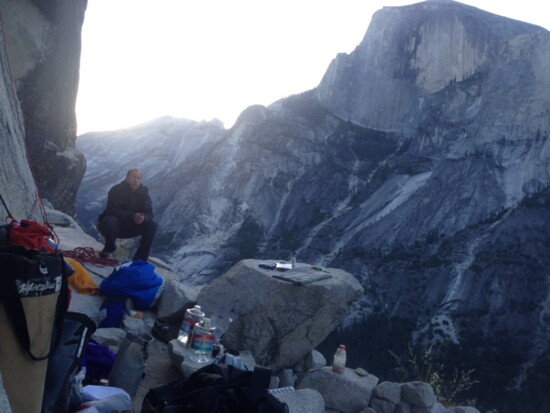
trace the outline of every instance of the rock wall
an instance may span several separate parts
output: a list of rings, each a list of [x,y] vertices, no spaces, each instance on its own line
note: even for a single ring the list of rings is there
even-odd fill
[[[11,213],[18,219],[31,214],[36,191],[32,175],[28,166],[25,148],[23,118],[16,93],[11,80],[10,72],[4,40],[6,34],[3,26],[1,26],[0,47],[0,67],[1,71],[0,82],[0,147],[2,151],[2,159],[0,163],[0,193]],[[8,215],[3,206],[0,206],[0,215],[3,219]]]
[[[73,214],[75,196],[85,170],[85,160],[83,155],[75,149],[76,129],[75,105],[78,87],[81,38],[80,38],[87,0],[26,0],[14,1],[0,0],[5,48],[5,63],[7,69],[8,59],[11,70],[4,70],[7,88],[15,87],[20,104],[27,154],[41,197],[48,199],[56,208]]]

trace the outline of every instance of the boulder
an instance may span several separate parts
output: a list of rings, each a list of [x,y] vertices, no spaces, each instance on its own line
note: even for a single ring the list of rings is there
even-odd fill
[[[373,397],[370,402],[371,407],[373,408],[376,413],[393,413],[395,408],[395,404],[392,402],[388,400],[376,397]]]
[[[413,413],[413,411],[412,406],[408,403],[402,402],[395,406],[395,408],[394,413]]]
[[[394,413],[413,413],[413,406],[405,402],[401,402],[401,403],[397,405],[394,411]]]
[[[282,368],[295,366],[300,362],[338,326],[349,312],[353,303],[362,295],[363,289],[357,280],[350,274],[340,269],[315,267],[299,263],[291,270],[283,272],[259,267],[260,261],[250,259],[239,262],[223,275],[202,288],[197,298],[197,303],[201,305],[207,316],[220,314],[233,318],[223,338],[222,342],[227,348],[237,350],[245,349],[251,351],[258,363],[277,371]]]
[[[175,280],[167,280],[164,291],[159,300],[158,305],[157,316],[159,320],[169,320],[176,319],[183,320],[184,313],[186,309],[191,307],[195,304],[198,292],[197,288],[193,286],[185,284]]]
[[[153,335],[158,339],[166,343],[178,337],[181,331],[181,327],[186,308],[191,308],[195,304],[197,297],[197,288],[187,284],[180,283],[177,279],[168,278],[164,277],[166,281],[164,290],[157,303],[157,318],[152,330]]]
[[[401,387],[399,383],[384,381],[377,386],[374,390],[374,396],[378,398],[387,400],[391,402],[395,405],[399,403],[401,398]]]
[[[312,389],[302,389],[278,394],[274,394],[276,398],[286,403],[289,408],[289,413],[318,413],[325,412],[325,403],[322,395],[318,392]]]
[[[316,350],[312,350],[310,354],[304,359],[302,363],[301,363],[293,369],[298,372],[306,372],[312,370],[316,370],[321,368],[327,365],[327,361],[323,354]]]
[[[448,411],[446,407],[441,404],[441,403],[436,401],[432,406],[428,407],[423,407],[413,406],[412,408],[412,412],[415,413],[448,413]]]
[[[436,400],[434,392],[432,387],[428,383],[417,381],[413,382],[409,382],[401,384],[401,399],[406,402],[414,406],[425,408],[433,406]]]
[[[384,381],[375,387],[370,404],[374,409],[378,413],[391,413],[395,410],[395,406],[400,403],[401,397],[401,385],[398,383],[393,383],[388,381]]]
[[[279,378],[279,382],[278,387],[290,387],[294,386],[296,379],[296,377],[292,369],[283,369],[278,373],[277,377]]]
[[[366,376],[358,376],[352,369],[346,368],[343,374],[339,374],[333,373],[331,367],[322,367],[324,368],[303,374],[295,387],[299,389],[310,388],[317,391],[323,395],[327,409],[333,409],[345,413],[355,413],[367,408],[374,390],[378,382],[378,378],[370,374]]]

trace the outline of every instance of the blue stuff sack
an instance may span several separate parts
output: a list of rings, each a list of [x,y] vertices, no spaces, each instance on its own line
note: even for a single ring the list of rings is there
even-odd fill
[[[131,297],[137,310],[145,310],[150,309],[153,305],[158,292],[163,283],[163,278],[154,271],[155,267],[147,261],[139,260],[123,264],[113,270],[113,272],[105,279],[100,283],[100,294],[107,296],[122,296]]]
[[[84,351],[80,366],[86,368],[86,383],[97,383],[102,379],[107,379],[112,369],[116,359],[116,354],[107,347],[98,343],[97,341],[90,339]]]

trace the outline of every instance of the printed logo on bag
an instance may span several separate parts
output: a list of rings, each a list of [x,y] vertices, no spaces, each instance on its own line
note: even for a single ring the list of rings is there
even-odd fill
[[[17,287],[20,297],[32,297],[43,296],[58,293],[61,289],[62,276],[58,276],[54,278],[38,278],[26,280],[24,281],[20,280],[16,280]]]

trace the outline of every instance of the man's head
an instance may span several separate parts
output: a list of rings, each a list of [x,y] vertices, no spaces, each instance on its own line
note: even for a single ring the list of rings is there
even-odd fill
[[[142,175],[140,169],[136,168],[131,168],[127,173],[126,179],[125,180],[129,185],[133,191],[137,190],[141,184],[141,179]]]

